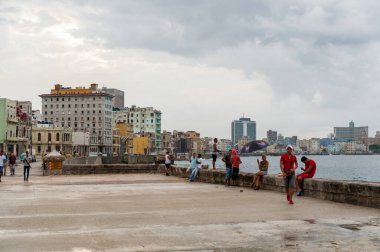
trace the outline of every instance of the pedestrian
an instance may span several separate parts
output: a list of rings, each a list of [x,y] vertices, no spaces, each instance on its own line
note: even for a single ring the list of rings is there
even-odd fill
[[[259,168],[259,171],[254,175],[252,185],[250,185],[254,187],[254,190],[259,190],[260,188],[260,182],[264,176],[268,174],[269,163],[267,160],[266,155],[262,155],[262,161],[259,161],[259,159],[257,159],[257,163]]]
[[[166,176],[170,176],[170,173],[169,172],[171,169],[172,157],[171,159],[170,153],[171,152],[167,151],[165,157],[165,162]]]
[[[30,169],[31,167],[30,163],[31,161],[29,156],[29,152],[27,150],[23,160],[24,168],[24,181],[28,181]]]
[[[231,182],[232,172],[232,164],[231,160],[232,150],[229,150],[226,155],[222,158],[222,161],[225,162],[226,170],[225,180],[225,184],[226,186],[230,186]]]
[[[191,174],[191,180],[189,181],[193,182],[194,182],[194,181],[202,167],[202,155],[200,154],[198,154],[196,160],[196,168],[194,169],[193,170]]]
[[[189,180],[191,182],[193,182],[195,178],[194,175],[194,170],[198,169],[197,168],[197,154],[195,153],[193,153],[191,158],[190,161],[189,173],[190,171]]]
[[[3,152],[3,150],[0,150],[0,181],[1,183],[1,178],[3,174],[4,165],[6,164],[6,157]]]
[[[303,185],[304,179],[313,178],[314,174],[315,176],[316,168],[316,162],[313,160],[306,158],[308,157],[303,156],[301,159],[301,162],[305,164],[305,168],[301,168],[301,169],[303,172],[302,173],[297,175],[296,178],[297,192],[297,196],[301,196],[304,192]]]
[[[297,158],[292,154],[293,148],[291,145],[288,145],[286,149],[286,153],[284,153],[281,157],[280,162],[280,166],[284,180],[287,195],[287,199],[289,203],[290,204],[294,204],[292,198],[294,190],[295,176],[295,170],[297,169],[298,165]]]
[[[3,166],[3,176],[6,176],[8,165],[8,158],[9,156],[5,151],[3,155],[5,156],[5,158]]]
[[[219,139],[215,138],[212,140],[214,141],[213,146],[212,161],[213,169],[216,169],[216,163],[217,157],[218,155],[221,151],[217,149],[217,146],[218,140]]]
[[[15,175],[16,159],[16,157],[12,151],[9,158],[9,159],[10,175],[13,176]]]
[[[237,186],[239,181],[239,167],[242,162],[240,158],[241,157],[237,155],[237,150],[234,149],[232,152],[231,162],[232,164],[232,184],[233,186]]]

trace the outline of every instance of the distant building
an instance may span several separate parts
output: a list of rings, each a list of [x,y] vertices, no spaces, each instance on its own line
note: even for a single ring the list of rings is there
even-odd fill
[[[337,139],[346,139],[358,141],[358,140],[365,141],[368,139],[368,126],[360,127],[356,127],[355,128],[353,120],[349,123],[349,127],[334,127],[334,138]]]
[[[113,153],[112,130],[112,102],[113,96],[104,92],[98,88],[98,84],[91,84],[90,88],[81,87],[71,88],[56,84],[54,89],[51,90],[49,94],[43,94],[39,96],[42,98],[42,115],[45,122],[53,123],[55,126],[71,128],[75,132],[89,132],[91,136],[90,139],[90,155],[96,155],[99,153],[111,155]]]
[[[277,144],[281,146],[284,145],[285,140],[283,135],[280,133],[279,135],[278,133]]]
[[[33,149],[33,153],[38,156],[43,156],[51,151],[55,150],[64,154],[71,154],[73,151],[72,130],[68,128],[56,127],[52,124],[45,123],[43,124],[37,124],[35,128],[34,126],[32,132]]]
[[[31,102],[21,102],[8,99],[4,98],[0,98],[0,148],[5,152],[12,152],[18,155],[31,150],[31,137],[32,133],[31,128],[32,128],[31,121]]]
[[[115,108],[119,108],[120,109],[124,108],[124,91],[116,89],[103,87],[102,90],[104,92],[113,96],[112,102],[112,106]]]
[[[277,131],[268,130],[267,133],[267,141],[271,144],[273,144],[277,142]]]
[[[256,122],[251,120],[250,118],[241,118],[238,120],[234,120],[231,124],[231,137],[233,145],[234,145],[238,144],[240,140],[244,137],[250,141],[256,140]]]
[[[137,134],[150,133],[154,134],[154,137],[151,138],[152,144],[150,152],[154,152],[158,153],[161,148],[161,111],[157,110],[152,107],[137,107],[133,105],[132,107],[128,108],[129,107],[114,110],[114,123],[127,123],[133,125],[133,133]]]

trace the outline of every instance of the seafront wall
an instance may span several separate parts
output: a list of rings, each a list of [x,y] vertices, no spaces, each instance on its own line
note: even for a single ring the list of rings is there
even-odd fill
[[[322,179],[308,179],[304,181],[305,196],[310,197],[337,202],[365,206],[369,207],[380,208],[380,183],[375,183],[355,181],[345,181]],[[202,169],[199,174],[198,181],[207,183],[220,184],[225,184],[225,170],[210,170]],[[270,190],[285,192],[284,182],[282,178],[276,175],[268,175],[263,178],[261,189]],[[242,173],[239,174],[240,187],[250,187],[253,179],[253,173]],[[185,167],[173,166],[173,175],[176,176],[186,178],[188,177]],[[163,173],[165,168],[163,166],[159,166],[159,172]]]
[[[380,209],[380,183],[375,183],[355,181],[345,181],[322,179],[307,179],[304,184],[305,196],[310,197],[337,202],[371,207]],[[151,173],[165,173],[165,169],[164,165],[146,164],[68,164],[66,163],[58,174],[67,175],[105,174]],[[225,170],[214,170],[202,169],[197,179],[200,182],[216,184],[224,184],[225,180]],[[265,190],[269,190],[285,192],[284,182],[281,177],[274,175],[268,175],[264,177],[261,188]],[[239,173],[240,186],[248,188],[251,184],[253,179],[253,173]],[[186,171],[187,167],[173,166],[173,176],[188,178]]]

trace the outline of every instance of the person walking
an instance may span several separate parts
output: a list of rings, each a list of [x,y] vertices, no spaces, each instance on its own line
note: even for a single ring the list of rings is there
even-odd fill
[[[222,161],[225,162],[226,170],[225,180],[225,184],[226,186],[230,186],[231,182],[232,172],[232,164],[231,160],[232,150],[229,150],[226,155],[222,158]]]
[[[4,164],[5,166],[6,161],[6,157],[3,152],[3,150],[0,150],[0,181],[1,183],[1,178],[3,174]]]
[[[5,152],[3,154],[5,158],[3,162],[3,176],[6,176],[8,165],[8,159],[9,155]]]
[[[232,152],[231,162],[232,164],[232,184],[233,186],[237,186],[239,182],[239,167],[242,162],[240,158],[241,157],[237,155],[237,151],[234,149]]]
[[[284,153],[281,157],[280,162],[280,166],[284,180],[287,195],[287,199],[289,203],[290,204],[294,204],[292,197],[294,192],[295,174],[295,170],[297,169],[298,165],[297,159],[295,155],[292,154],[293,148],[291,145],[288,145],[286,149],[286,153]]]
[[[264,176],[268,174],[269,163],[267,160],[266,155],[262,155],[262,161],[259,161],[259,159],[257,159],[257,163],[259,168],[259,170],[254,176],[253,181],[251,186],[253,186],[255,191],[260,189],[260,182],[263,177]]]
[[[16,159],[16,157],[12,151],[9,158],[9,159],[10,175],[13,176],[15,175]]]
[[[217,149],[217,146],[218,140],[219,139],[215,138],[212,140],[214,141],[213,146],[212,161],[213,169],[216,169],[216,163],[217,157],[220,152],[221,151]]]
[[[303,185],[304,179],[314,178],[312,177],[315,175],[316,169],[316,162],[313,160],[306,158],[308,157],[303,156],[301,159],[301,162],[305,164],[305,168],[301,168],[301,171],[302,169],[303,173],[297,175],[296,178],[297,192],[297,196],[302,196],[302,195],[304,192]]]
[[[23,160],[24,168],[24,181],[28,181],[31,166],[30,163],[31,161],[29,156],[29,152],[27,150]]]

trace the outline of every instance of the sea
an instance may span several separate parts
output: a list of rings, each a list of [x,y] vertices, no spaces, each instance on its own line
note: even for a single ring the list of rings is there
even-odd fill
[[[317,170],[314,178],[319,178],[339,180],[353,180],[357,181],[380,182],[380,155],[308,155],[307,157],[315,161],[317,165]],[[252,173],[258,171],[257,158],[261,159],[261,157],[251,156],[247,157],[241,157],[242,163],[239,171]],[[267,160],[269,161],[269,174],[280,174],[280,156],[267,156]],[[224,169],[225,166],[221,159],[221,155],[217,160],[216,165],[217,169]],[[296,173],[300,173],[303,171],[299,168],[305,166],[300,160],[302,156],[297,156],[299,167],[296,171]],[[208,164],[210,169],[212,167],[212,159],[206,159],[201,163]],[[185,166],[189,165],[189,161],[176,161],[176,164]]]

